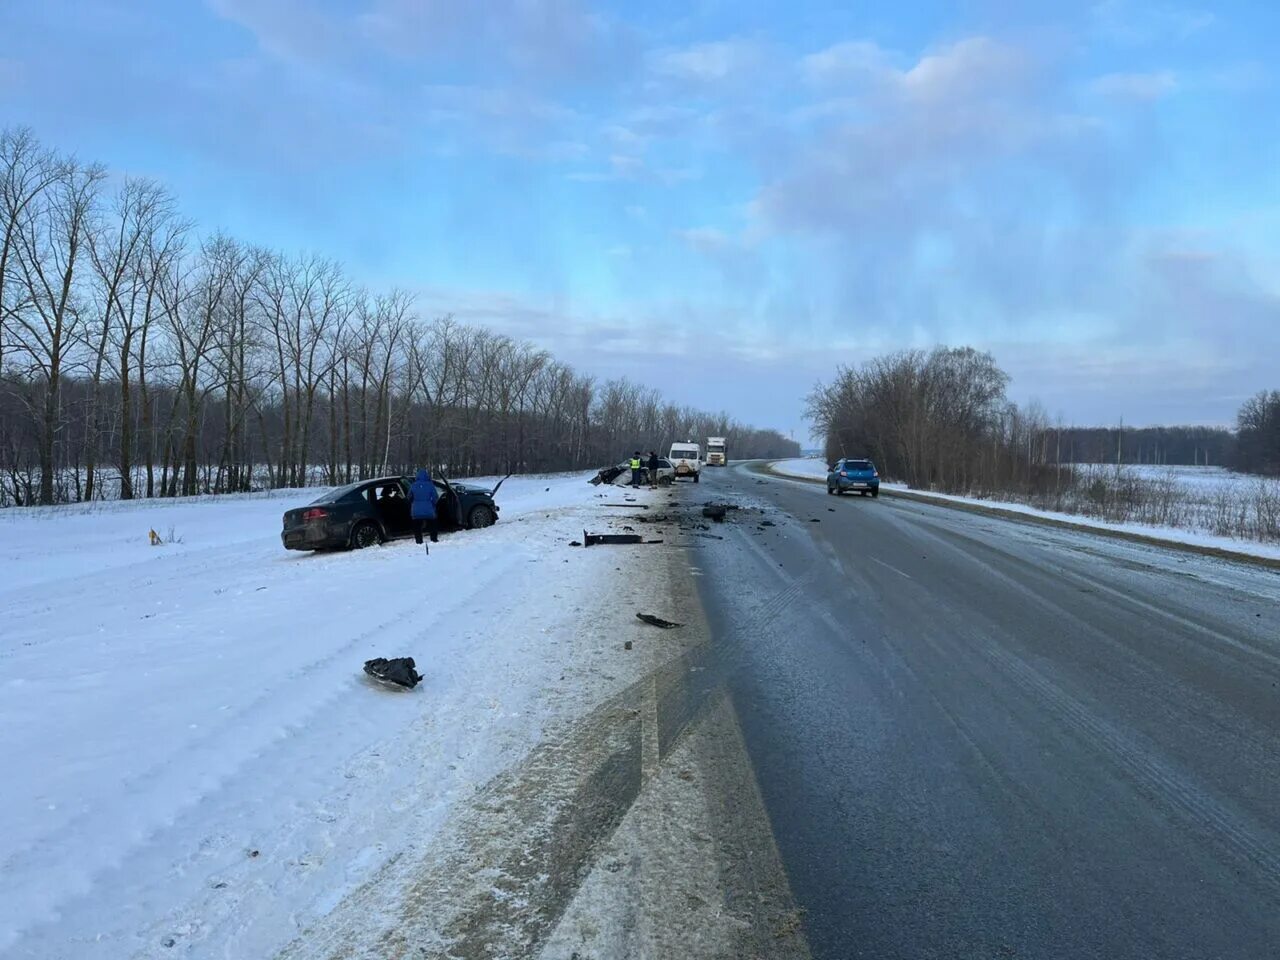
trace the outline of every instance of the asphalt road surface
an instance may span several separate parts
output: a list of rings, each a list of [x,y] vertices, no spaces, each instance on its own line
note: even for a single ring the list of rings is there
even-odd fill
[[[815,958],[1274,958],[1280,951],[1280,576],[1270,570],[890,498],[829,497],[821,485],[770,479],[736,468],[706,472],[698,493],[763,506],[772,528],[742,512],[694,552],[707,619],[728,660],[727,682],[772,828]]]

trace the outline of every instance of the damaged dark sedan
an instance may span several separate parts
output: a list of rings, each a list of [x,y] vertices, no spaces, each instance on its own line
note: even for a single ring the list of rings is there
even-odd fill
[[[286,511],[283,518],[282,543],[287,550],[311,550],[361,548],[413,536],[413,526],[410,516],[409,495],[410,477],[390,476],[355,483],[329,491],[306,506]],[[437,513],[441,530],[471,529],[490,526],[497,521],[499,509],[494,499],[501,482],[492,490],[469,484],[435,479],[438,494]]]

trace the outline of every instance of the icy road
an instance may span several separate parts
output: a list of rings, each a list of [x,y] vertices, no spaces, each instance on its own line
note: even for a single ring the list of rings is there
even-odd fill
[[[725,541],[697,549],[712,639],[735,638],[723,674],[812,953],[823,958],[1260,958],[1277,956],[1280,922],[1280,572],[894,498],[829,497],[821,484],[761,478],[740,468],[715,475],[716,492],[767,506],[779,525],[734,524]],[[763,615],[766,629],[740,629]]]

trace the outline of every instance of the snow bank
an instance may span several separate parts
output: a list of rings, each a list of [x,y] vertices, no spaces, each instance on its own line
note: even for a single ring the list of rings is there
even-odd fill
[[[1014,502],[966,497],[939,493],[911,490],[900,484],[881,484],[892,488],[896,494],[927,500],[958,502],[1015,513],[1069,523],[1088,528],[1121,532],[1169,542],[1192,545],[1263,558],[1280,560],[1280,545],[1266,544],[1213,535],[1199,531],[1130,523],[1115,523],[1076,514],[1044,510]]]
[[[454,805],[531,747],[546,724],[599,693],[603,648],[597,624],[583,624],[585,603],[605,603],[618,578],[643,587],[646,569],[617,570],[619,552],[563,549],[586,526],[602,527],[599,491],[576,476],[509,479],[498,494],[502,520],[494,527],[444,536],[428,557],[411,540],[363,551],[314,555],[285,552],[279,542],[282,511],[314,499],[321,491],[7,510],[0,513],[0,764],[6,784],[0,804],[0,955],[11,957],[173,955],[254,957],[268,955],[397,855],[397,838],[436,830]],[[365,658],[413,655],[427,680],[413,692],[379,688],[360,673]],[[149,546],[152,528],[178,542]]]
[[[807,479],[816,479],[825,480],[828,475],[828,465],[825,460],[816,458],[795,458],[771,462],[770,468],[773,472],[786,476]]]

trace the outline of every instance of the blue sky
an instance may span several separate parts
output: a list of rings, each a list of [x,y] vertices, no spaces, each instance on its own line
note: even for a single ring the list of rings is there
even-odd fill
[[[1241,398],[1280,380],[1280,3],[1047,2],[649,2],[374,0],[0,1],[0,124],[29,124],[49,145],[168,183],[203,230],[221,229],[254,243],[339,257],[359,281],[414,290],[424,316],[448,312],[533,340],[599,377],[625,373],[667,387],[676,399],[805,435],[801,397],[835,367],[891,349],[965,343],[992,350],[1014,379],[1010,392],[1074,423],[1230,422]]]

